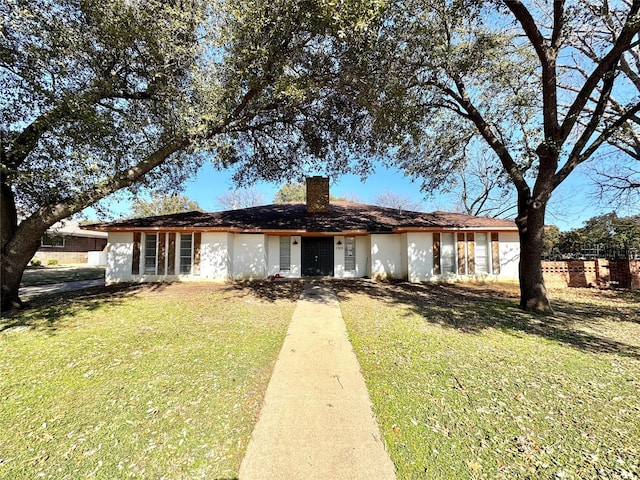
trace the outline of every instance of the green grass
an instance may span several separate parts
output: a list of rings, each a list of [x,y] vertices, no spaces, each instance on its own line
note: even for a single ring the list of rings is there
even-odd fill
[[[517,307],[517,293],[511,288],[461,286],[383,285],[372,286],[336,284],[349,333],[367,382],[377,418],[400,479],[496,478],[501,479],[553,479],[638,478],[640,471],[640,297],[638,293],[570,289],[552,293],[556,315],[544,318],[523,313]]]
[[[94,266],[60,266],[52,267],[48,266],[44,267],[29,267],[24,271],[21,286],[30,286],[43,285],[55,283],[84,280],[103,279],[105,274],[105,268]]]
[[[0,320],[0,477],[14,479],[49,478],[236,478],[277,353],[281,346],[299,290],[298,284],[258,284],[251,286],[184,285],[111,287],[33,300],[33,308]]]

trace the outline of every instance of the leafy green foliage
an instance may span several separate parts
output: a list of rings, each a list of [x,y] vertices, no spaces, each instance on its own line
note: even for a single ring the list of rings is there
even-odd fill
[[[522,308],[550,313],[541,265],[546,208],[555,189],[580,166],[599,157],[609,163],[623,165],[640,158],[637,148],[640,131],[636,119],[640,106],[635,95],[638,65],[634,41],[640,29],[638,2],[615,2],[600,10],[588,2],[478,1],[437,0],[432,2],[411,0],[388,3],[380,17],[375,38],[354,48],[355,68],[362,72],[361,98],[373,114],[372,133],[395,145],[392,162],[422,181],[426,192],[450,188],[484,144],[492,153],[494,168],[487,170],[497,188],[510,183],[517,210],[516,222],[520,232]]]
[[[105,179],[131,166],[172,139],[180,136],[185,128],[181,115],[185,107],[185,89],[197,51],[196,27],[200,22],[203,14],[197,1],[180,7],[152,0],[136,2],[95,0],[79,3],[75,2],[44,0],[33,2],[12,0],[2,5],[4,33],[0,47],[0,73],[3,86],[1,108],[4,155],[3,162],[8,181],[17,196],[18,208],[27,213],[44,205],[67,200],[76,193],[101,184]],[[192,170],[187,165],[174,162],[148,178],[151,184],[177,182]]]
[[[206,68],[199,70],[198,82],[201,101],[196,118],[204,119],[196,128],[203,133],[198,144],[199,148],[212,151],[222,167],[236,166],[235,180],[244,186],[258,179],[275,181],[297,179],[312,167],[342,172],[350,167],[360,170],[369,168],[366,156],[378,147],[372,140],[365,110],[354,95],[346,71],[349,67],[347,52],[350,42],[368,35],[368,26],[378,10],[377,2],[336,3],[310,0],[302,2],[266,2],[249,1],[232,4],[228,11],[229,22],[212,34],[229,42]],[[211,136],[208,132],[217,131],[221,118],[231,122],[219,135]],[[363,163],[352,162],[359,158]]]
[[[369,162],[353,162],[376,150],[379,141],[369,140],[370,122],[344,76],[345,52],[351,39],[364,36],[379,9],[379,1],[329,2],[322,0],[262,2],[254,0],[174,3],[155,0],[128,1],[10,0],[0,5],[4,32],[0,40],[0,131],[2,138],[0,191],[2,262],[2,310],[18,303],[19,278],[37,246],[37,239],[53,224],[122,189],[146,187],[164,192],[173,191],[208,158],[219,168],[236,167],[235,180],[248,185],[260,179],[287,179],[312,166],[344,171],[351,165],[361,173],[370,167]]]
[[[562,253],[577,253],[584,245],[591,246],[599,245],[620,250],[633,249],[640,250],[640,215],[625,217],[618,217],[615,211],[604,215],[594,217],[586,221],[583,227],[561,233],[557,243],[558,250]]]
[[[197,202],[184,195],[170,194],[156,194],[148,201],[137,196],[132,203],[131,208],[131,213],[133,217],[143,217],[169,214],[193,211],[202,211]]]
[[[306,202],[306,183],[300,182],[285,183],[276,193],[274,196],[274,203],[297,202]],[[330,201],[344,200],[343,199],[335,196],[330,193],[329,197]]]
[[[274,197],[274,203],[299,202],[306,202],[306,184],[301,182],[294,182],[285,184],[277,191]]]

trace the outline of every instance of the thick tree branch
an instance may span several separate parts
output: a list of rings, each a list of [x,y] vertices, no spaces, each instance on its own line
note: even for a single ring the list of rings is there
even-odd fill
[[[591,74],[584,83],[582,88],[576,96],[565,117],[561,129],[561,134],[560,138],[563,143],[569,136],[586,104],[589,100],[593,92],[606,75],[614,75],[616,67],[622,55],[631,48],[633,39],[640,30],[640,18],[637,13],[640,9],[640,0],[634,0],[630,8],[624,25],[620,34],[609,51],[599,62]]]
[[[133,166],[121,171],[88,189],[66,198],[62,202],[52,205],[44,205],[21,223],[19,229],[24,224],[28,224],[32,222],[40,222],[49,225],[74,214],[119,190],[130,186],[139,181],[142,177],[161,164],[170,156],[187,148],[191,142],[186,139],[178,139],[166,144]]]
[[[529,187],[522,173],[506,147],[496,136],[488,123],[472,102],[461,79],[454,79],[459,95],[449,89],[449,95],[453,94],[456,99],[467,113],[469,118],[474,124],[483,138],[497,155],[507,173],[518,190],[523,194],[530,191]]]
[[[10,170],[14,170],[20,167],[24,162],[28,156],[37,146],[41,137],[59,120],[68,115],[68,108],[66,104],[61,104],[56,107],[44,113],[37,118],[23,129],[11,143],[11,147],[4,153],[3,164]]]
[[[574,149],[569,159],[561,169],[556,173],[554,183],[554,188],[560,184],[577,166],[587,160],[606,142],[628,121],[640,112],[640,103],[635,105],[622,115],[614,122],[601,132],[599,136],[594,140],[584,152]],[[637,156],[628,151],[627,153],[633,156]]]
[[[544,131],[546,140],[553,143],[547,147],[556,148],[561,143],[558,133],[557,88],[556,60],[561,43],[561,36],[564,20],[564,0],[555,0],[554,5],[554,21],[552,43],[548,46],[534,19],[528,9],[519,1],[504,1],[522,27],[537,55],[541,65]]]

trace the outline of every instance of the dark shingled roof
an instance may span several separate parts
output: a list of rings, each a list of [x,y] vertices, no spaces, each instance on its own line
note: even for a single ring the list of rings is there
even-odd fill
[[[509,220],[477,217],[462,214],[442,212],[425,213],[347,202],[331,202],[329,214],[307,214],[305,202],[275,204],[212,213],[190,212],[125,220],[85,226],[86,229],[109,231],[184,229],[245,231],[249,232],[278,230],[323,233],[357,231],[373,233],[390,233],[399,231],[417,229],[472,229],[517,230],[514,222]]]

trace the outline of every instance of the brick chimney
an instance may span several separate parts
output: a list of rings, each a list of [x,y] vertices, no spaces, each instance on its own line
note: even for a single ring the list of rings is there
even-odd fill
[[[306,204],[307,214],[329,214],[329,177],[315,176],[306,178]]]

